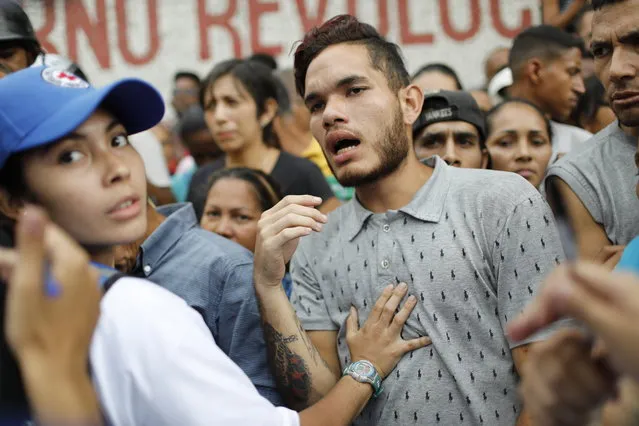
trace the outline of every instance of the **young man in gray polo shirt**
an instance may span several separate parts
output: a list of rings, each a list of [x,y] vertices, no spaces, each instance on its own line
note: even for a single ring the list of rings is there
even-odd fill
[[[311,127],[340,183],[355,187],[357,197],[325,218],[312,208],[322,201],[285,199],[261,218],[255,260],[255,284],[262,311],[267,345],[274,361],[276,380],[287,386],[282,395],[297,408],[305,407],[327,393],[351,361],[345,339],[345,323],[352,305],[366,318],[376,298],[389,283],[406,283],[418,304],[403,330],[404,339],[428,335],[434,343],[404,356],[395,370],[378,372],[385,379],[383,392],[365,408],[356,425],[457,424],[513,425],[527,423],[515,387],[530,343],[548,335],[549,331],[516,345],[505,337],[504,327],[534,295],[540,281],[563,257],[551,212],[536,189],[516,174],[451,167],[435,156],[422,165],[412,149],[412,125],[420,113],[424,95],[418,87],[410,84],[398,47],[384,40],[373,27],[343,14],[308,33],[295,54],[297,87],[311,112]],[[294,284],[293,303],[301,323],[296,324],[282,317],[289,301],[277,285],[294,251],[291,267]]]

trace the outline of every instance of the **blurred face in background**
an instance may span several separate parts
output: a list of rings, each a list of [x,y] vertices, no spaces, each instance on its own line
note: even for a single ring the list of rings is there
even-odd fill
[[[10,42],[0,42],[0,64],[4,65],[0,69],[0,73],[7,74],[6,71],[15,72],[27,68],[32,61],[28,52],[21,44],[9,41]],[[4,73],[2,68],[4,68]]]
[[[457,83],[453,77],[444,73],[437,71],[427,71],[418,75],[413,81],[413,83],[420,87],[425,94],[436,90],[442,90],[455,91],[459,90]]]
[[[234,178],[220,178],[211,188],[208,194],[200,226],[204,229],[216,233],[241,245],[252,252],[254,251],[257,232],[257,226],[262,210],[256,192],[251,184],[242,179]]]
[[[205,128],[186,134],[182,135],[184,143],[197,166],[200,167],[213,161],[223,155],[223,151],[218,146],[215,142],[209,130]]]
[[[545,119],[532,107],[522,103],[513,102],[503,106],[489,118],[489,126],[490,132],[486,143],[492,162],[492,169],[517,173],[529,181],[533,186],[538,187],[544,178],[547,166],[552,155],[552,148]]]
[[[577,48],[572,48],[567,50],[560,56],[556,59],[545,64],[539,73],[541,82],[537,85],[536,94],[539,100],[543,105],[542,109],[550,113],[554,119],[561,120],[567,119],[577,104],[580,96],[585,92],[585,89],[582,72],[582,58],[581,51]]]
[[[180,115],[189,108],[195,105],[199,105],[199,84],[194,79],[187,77],[180,77],[175,82],[173,93],[173,97],[171,103],[178,115]]]
[[[250,143],[263,143],[262,132],[262,127],[257,116],[257,106],[253,98],[244,87],[241,82],[228,73],[212,83],[212,87],[206,90],[204,100],[205,120],[215,142],[224,153],[241,151]]]
[[[424,159],[437,155],[449,164],[455,167],[466,168],[485,168],[487,164],[487,152],[481,148],[479,132],[475,126],[469,123],[462,121],[445,122],[433,123],[421,130],[416,136],[414,142],[415,150],[419,159]]]

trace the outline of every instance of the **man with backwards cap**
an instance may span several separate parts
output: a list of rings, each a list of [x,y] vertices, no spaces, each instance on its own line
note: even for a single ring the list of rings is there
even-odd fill
[[[86,80],[88,80],[78,65],[59,55],[46,53],[37,38],[30,19],[18,3],[13,0],[0,0],[0,78],[4,75],[35,65],[48,65],[63,69]]]
[[[37,39],[32,25],[28,17],[24,11],[17,3],[12,0],[2,0],[0,3],[0,62],[12,71],[23,69],[33,64],[37,57],[42,53],[42,49]]]
[[[482,113],[473,97],[468,93],[460,91],[439,91],[425,95],[422,111],[418,119],[413,125],[413,137],[415,150],[419,159],[425,159],[435,155],[439,156],[450,165],[463,168],[486,168],[489,158],[485,145],[486,136],[484,118]]]

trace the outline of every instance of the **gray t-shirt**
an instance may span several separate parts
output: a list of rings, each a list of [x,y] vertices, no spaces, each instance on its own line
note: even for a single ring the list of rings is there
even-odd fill
[[[404,339],[428,334],[434,344],[406,355],[385,381],[383,394],[371,401],[355,423],[360,425],[459,424],[513,425],[522,410],[517,391],[518,378],[510,351],[516,346],[546,337],[550,330],[521,343],[508,342],[504,332],[507,321],[515,317],[533,297],[543,277],[564,258],[551,212],[538,191],[520,176],[510,173],[449,167],[437,156],[426,162],[435,169],[431,178],[415,195],[410,203],[397,211],[375,214],[367,210],[354,199],[331,214],[322,232],[303,238],[292,260],[291,269],[294,285],[292,300],[305,330],[338,330],[338,350],[342,367],[349,363],[349,353],[345,340],[345,321],[351,304],[359,310],[360,323],[364,322],[383,288],[390,283],[406,282],[419,302],[404,328]]]
[[[562,179],[580,199],[595,221],[603,226],[610,241],[614,244],[625,245],[639,234],[639,200],[636,195],[637,171],[634,159],[637,148],[637,139],[624,133],[616,121],[598,133],[588,142],[574,150],[559,160],[548,169],[547,177],[556,176]]]

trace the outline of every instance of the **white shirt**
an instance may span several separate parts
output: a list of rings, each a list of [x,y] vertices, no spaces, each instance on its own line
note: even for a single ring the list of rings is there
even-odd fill
[[[132,426],[197,426],[202,425],[299,426],[299,414],[284,407],[275,407],[259,394],[243,371],[219,349],[200,315],[177,296],[151,282],[126,276],[120,279],[106,294],[101,303],[101,315],[92,341],[90,356],[94,382],[104,413],[113,425]]]
[[[550,121],[553,134],[552,142],[553,150],[553,154],[564,153],[568,153],[573,149],[591,138],[593,134],[581,128],[574,126],[556,122],[554,121]]]
[[[150,130],[149,130],[129,136],[129,141],[140,155],[144,163],[147,179],[152,185],[162,188],[170,187],[171,183],[170,175],[168,169],[162,146],[160,142]]]

